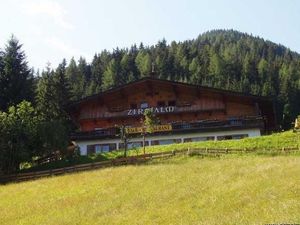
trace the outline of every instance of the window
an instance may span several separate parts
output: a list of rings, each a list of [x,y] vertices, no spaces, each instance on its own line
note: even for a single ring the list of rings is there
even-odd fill
[[[236,134],[238,135],[233,135],[219,136],[218,135],[217,140],[226,140],[237,139],[241,139],[249,136],[247,135],[249,134]]]
[[[142,102],[140,106],[141,109],[145,109],[148,108],[148,103],[146,102]]]
[[[127,148],[130,149],[138,148],[143,146],[143,142],[130,142],[128,143],[127,144]],[[119,145],[119,149],[124,149],[124,143],[120,143]],[[145,146],[148,146],[149,144],[149,142],[147,141],[145,141]]]
[[[214,140],[214,137],[213,136],[210,136],[206,137],[201,137],[187,138],[184,139],[184,142],[197,142],[210,140]]]
[[[164,107],[165,106],[165,102],[163,101],[158,101],[157,103],[157,107]]]
[[[181,139],[168,139],[164,140],[157,140],[151,141],[151,145],[166,145],[176,143],[181,143]]]
[[[218,135],[217,140],[231,140],[232,139],[232,135],[227,135],[225,136],[219,136]]]
[[[242,134],[238,135],[232,135],[232,139],[242,139],[248,137],[248,134]]]
[[[184,138],[184,142],[192,142],[192,138]]]
[[[116,149],[116,144],[114,143],[109,143],[105,144],[101,144],[89,145],[87,147],[87,153],[90,154],[97,153],[95,154],[99,153],[102,153],[111,151]]]
[[[87,145],[87,154],[91,154],[95,153],[95,146],[93,145]]]
[[[96,145],[95,148],[95,153],[101,153],[102,151],[101,150],[101,146],[100,145]]]

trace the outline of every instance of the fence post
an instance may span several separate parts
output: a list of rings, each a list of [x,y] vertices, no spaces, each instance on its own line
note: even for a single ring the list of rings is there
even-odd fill
[[[225,148],[225,151],[227,155],[228,153],[228,148]]]
[[[282,152],[284,153],[285,152],[285,148],[283,146],[282,148]]]
[[[190,153],[190,148],[188,147],[187,154],[189,157]]]

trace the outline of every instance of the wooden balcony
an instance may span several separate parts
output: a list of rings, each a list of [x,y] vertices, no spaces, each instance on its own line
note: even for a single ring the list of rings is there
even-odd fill
[[[217,120],[206,120],[194,122],[189,122],[171,123],[172,129],[173,130],[164,132],[156,132],[161,134],[168,133],[168,134],[173,133],[198,132],[218,131],[223,130],[243,129],[254,128],[259,128],[264,130],[265,123],[263,117],[245,117],[243,118],[229,118],[231,119],[221,121]],[[76,132],[71,134],[70,137],[73,140],[82,140],[97,139],[112,138],[116,138],[118,132],[118,128],[110,128],[106,129],[84,132]]]
[[[202,131],[215,130],[234,129],[238,128],[242,129],[251,128],[259,128],[263,129],[264,127],[264,119],[261,117],[246,117],[242,118],[233,118],[226,120],[221,121],[219,120],[209,120],[199,121],[191,123],[173,123],[172,125],[173,131],[188,130],[197,130]]]
[[[96,139],[103,138],[116,137],[117,133],[117,128],[108,128],[110,129],[105,129],[89,131],[74,132],[70,134],[70,138],[73,140],[81,140]]]

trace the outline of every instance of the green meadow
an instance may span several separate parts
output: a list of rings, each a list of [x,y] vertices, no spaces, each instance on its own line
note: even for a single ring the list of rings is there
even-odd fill
[[[130,225],[139,224],[183,224],[261,224],[300,223],[300,155],[271,156],[251,155],[229,155],[218,158],[206,158],[183,156],[165,160],[155,161],[142,165],[123,166],[42,179],[33,181],[4,185],[0,186],[0,224],[11,225],[20,224],[24,225],[41,224],[45,225],[76,224],[92,225],[105,224],[126,224]]]

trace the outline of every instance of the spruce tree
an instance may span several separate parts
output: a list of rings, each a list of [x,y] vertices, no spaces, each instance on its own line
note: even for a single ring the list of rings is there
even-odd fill
[[[45,120],[51,120],[59,118],[59,106],[57,100],[56,93],[56,89],[54,79],[54,71],[50,68],[49,64],[46,68],[46,70],[42,72],[42,75],[38,82],[37,87],[36,95],[37,109],[38,111],[42,116]]]
[[[65,108],[70,101],[72,97],[70,83],[66,75],[66,61],[67,60],[63,59],[62,63],[58,66],[54,75],[53,79],[53,83],[55,91],[55,99],[57,102],[58,110],[61,118],[65,118],[67,115],[66,111],[65,113]]]
[[[5,47],[4,52],[0,54],[0,90],[0,110],[7,110],[8,107],[12,105],[16,105],[24,100],[31,101],[33,100],[33,77],[32,70],[28,66],[25,53],[22,50],[22,46],[16,38],[12,36]]]
[[[106,90],[116,86],[116,82],[118,74],[118,67],[117,63],[115,59],[112,59],[109,64],[104,73],[103,80],[103,90]]]

